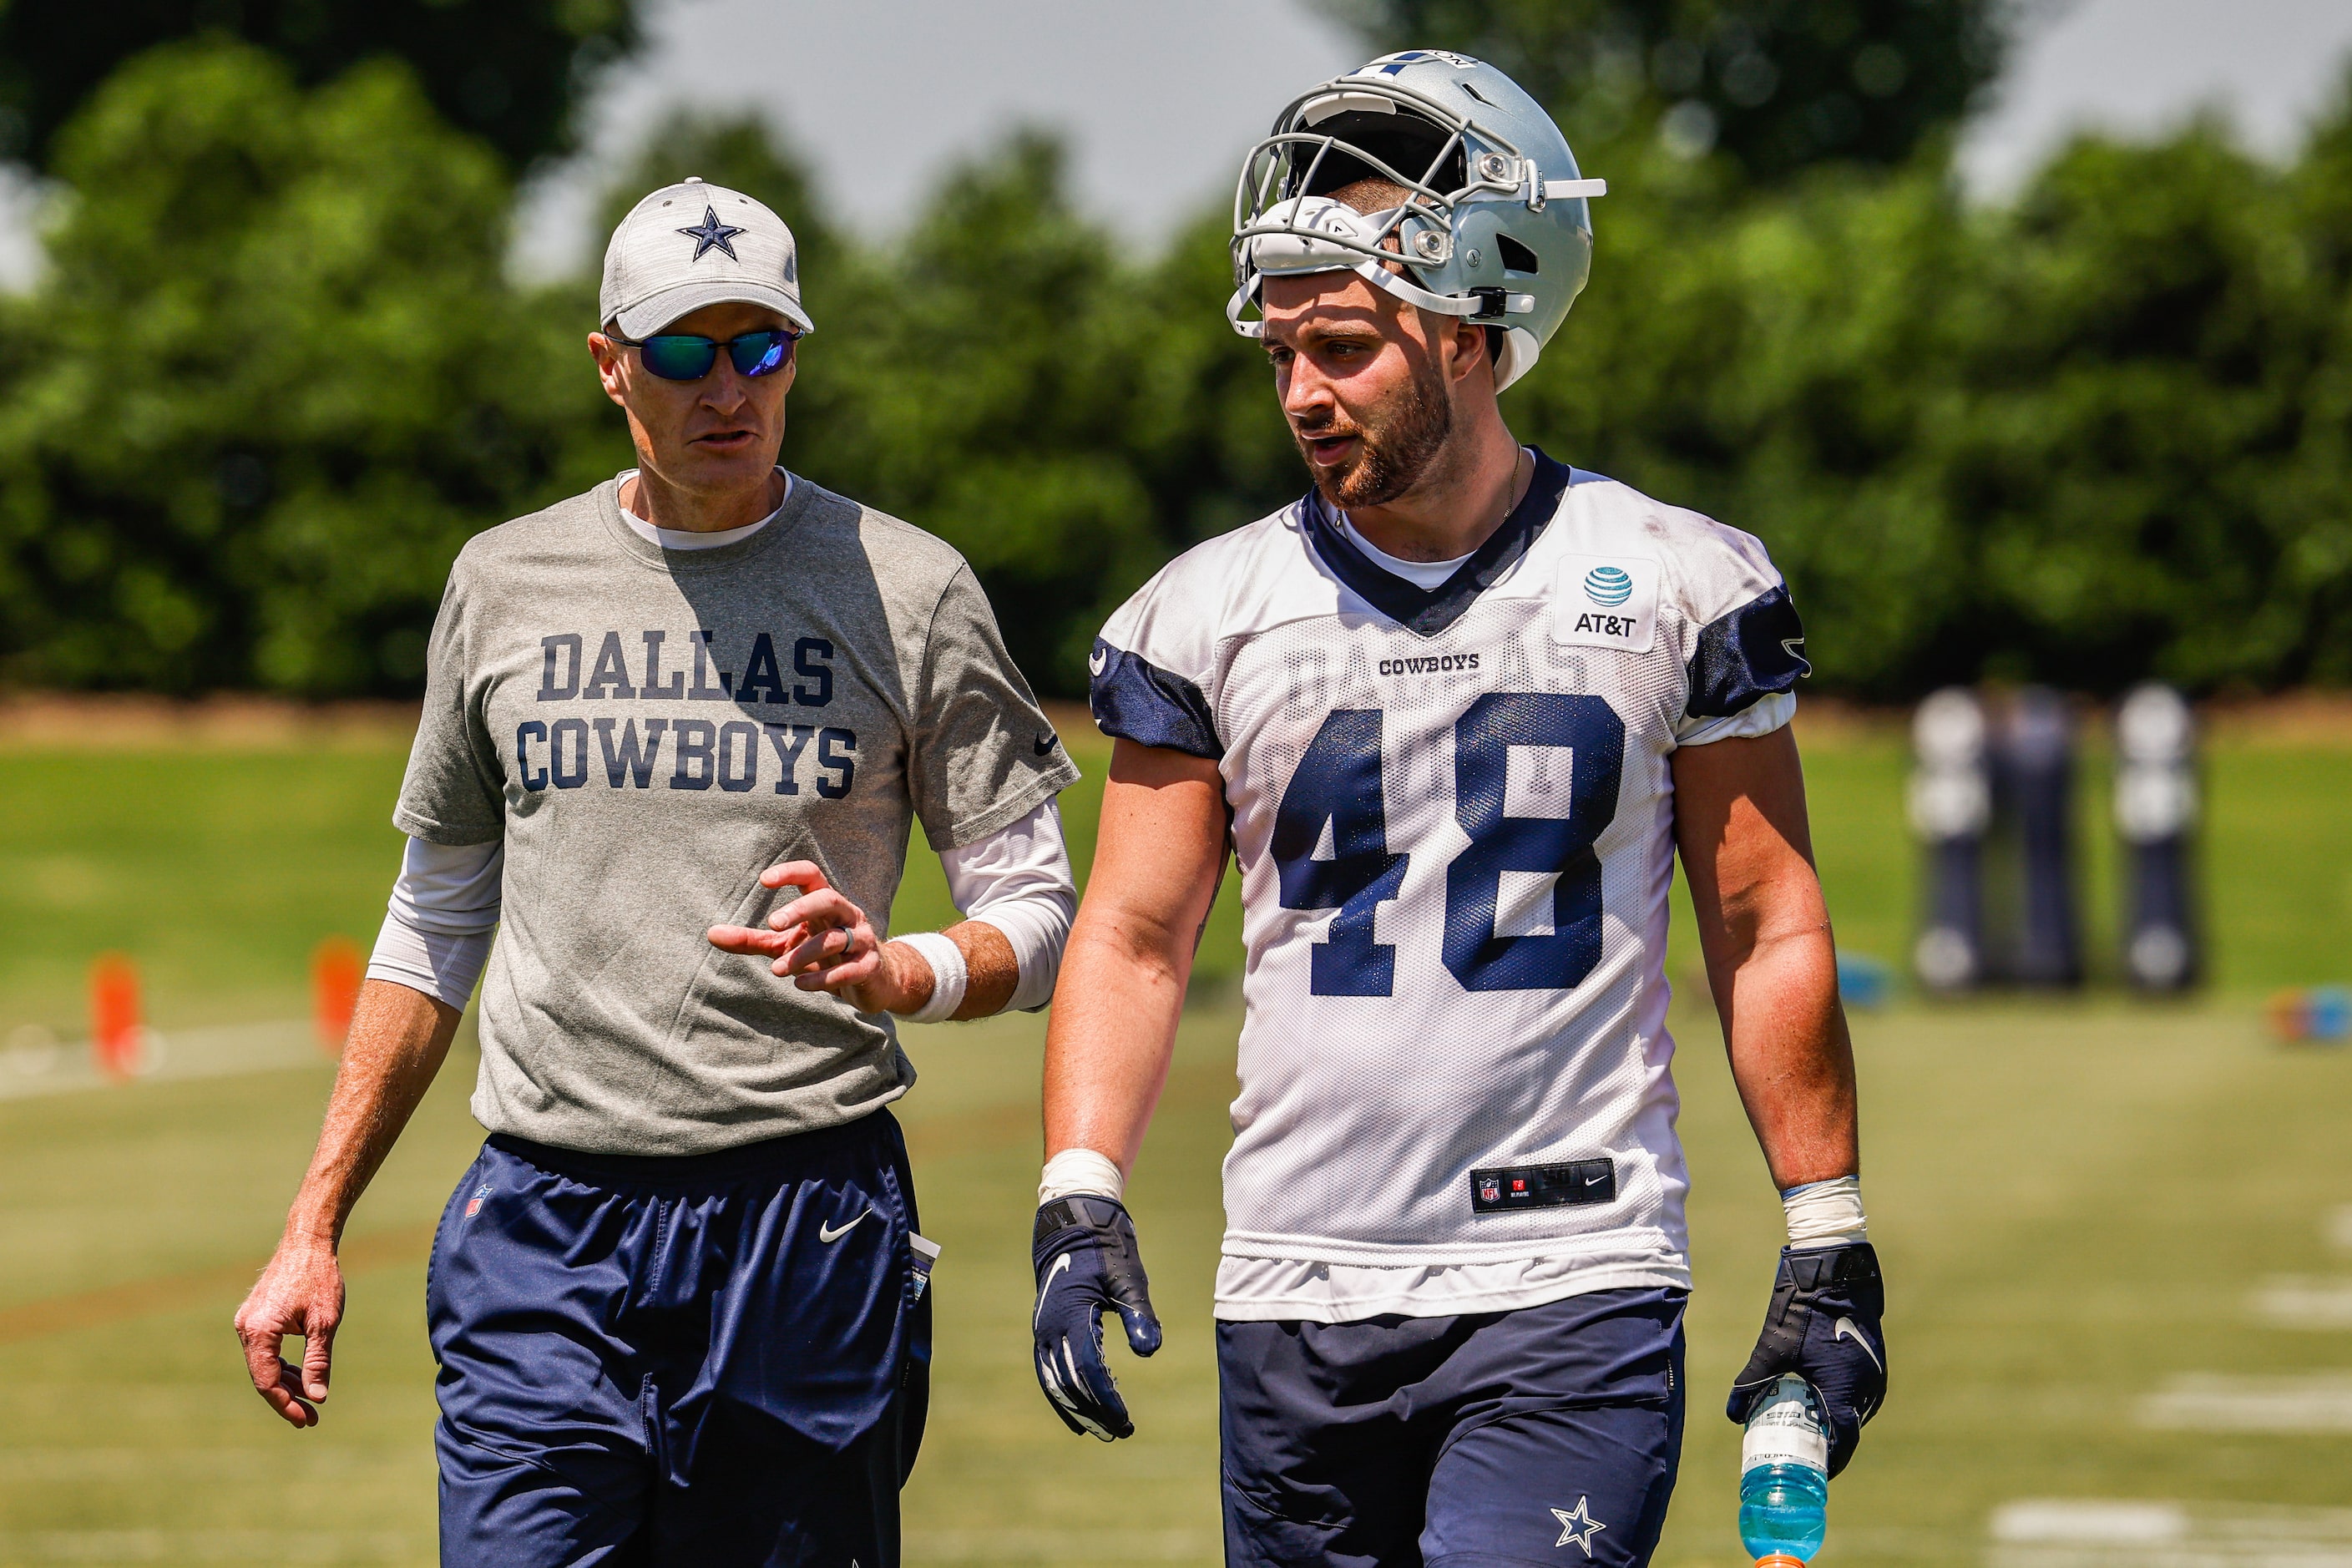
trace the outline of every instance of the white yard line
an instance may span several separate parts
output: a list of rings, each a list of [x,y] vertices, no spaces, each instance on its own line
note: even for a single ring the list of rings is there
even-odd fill
[[[2352,1568],[2352,1510],[2189,1504],[2168,1500],[2025,1500],[2003,1505],[1992,1516],[1988,1560],[1992,1568]]]
[[[408,1563],[427,1560],[432,1549],[429,1541],[394,1531],[341,1531],[283,1530],[92,1529],[0,1531],[0,1559],[14,1563]]]
[[[2284,1277],[2266,1281],[2252,1297],[2250,1306],[2255,1318],[2278,1328],[2319,1330],[2352,1330],[2352,1278],[2319,1279]]]
[[[2352,1433],[2352,1372],[2278,1376],[2236,1376],[2196,1373],[2175,1376],[2164,1390],[2141,1401],[2138,1415],[2142,1426],[2170,1429],[2284,1433]]]
[[[267,1471],[279,1479],[326,1480],[412,1470],[429,1480],[435,1471],[432,1455],[407,1450],[318,1449],[297,1455],[287,1448],[153,1448],[0,1447],[0,1489],[158,1480],[219,1482],[246,1479]]]
[[[320,1064],[331,1059],[320,1048],[311,1025],[305,1020],[175,1031],[168,1036],[148,1029],[133,1083],[172,1081]],[[112,1088],[115,1082],[98,1068],[88,1043],[52,1044],[18,1042],[0,1051],[0,1100]]]

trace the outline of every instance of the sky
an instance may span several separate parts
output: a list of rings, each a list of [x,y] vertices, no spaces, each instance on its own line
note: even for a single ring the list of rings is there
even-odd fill
[[[2083,0],[2053,7],[2029,29],[1999,98],[1962,146],[1962,167],[1977,191],[1995,197],[2015,189],[2053,146],[2076,127],[2094,126],[2142,136],[2163,131],[2202,105],[2221,107],[2232,117],[2248,145],[2271,157],[2291,156],[2310,117],[2335,96],[2352,60],[2352,0]]]
[[[851,223],[883,231],[902,226],[938,171],[1021,121],[1062,129],[1074,145],[1074,182],[1084,205],[1146,244],[1229,189],[1243,153],[1291,95],[1363,59],[1366,47],[1304,0],[1197,0],[1150,5],[1082,0],[671,0],[653,16],[649,56],[597,106],[595,144],[608,155],[631,145],[673,103],[761,107],[813,159],[832,209]],[[2256,149],[2284,155],[2352,57],[2352,0],[2026,0],[2034,11],[2003,92],[1965,142],[1963,166],[1975,188],[1995,197],[2014,188],[2067,132],[2088,124],[2147,134],[2210,102],[2230,109]],[[583,230],[595,181],[578,169],[542,184],[526,207],[516,255],[526,270],[545,273],[594,249]]]
[[[1229,188],[1241,154],[1291,95],[1361,60],[1365,47],[1304,0],[1193,0],[1154,5],[1096,0],[650,0],[648,50],[614,77],[589,110],[589,152],[534,184],[519,216],[515,258],[524,273],[543,276],[592,261],[598,246],[585,229],[603,170],[616,163],[669,108],[761,111],[811,159],[833,211],[872,233],[900,228],[940,171],[1020,123],[1061,130],[1072,143],[1074,184],[1084,206],[1146,245]],[[2228,110],[2256,150],[2283,155],[2339,80],[2352,49],[2352,4],[2346,0],[2029,0],[2037,9],[2000,98],[1965,141],[1962,164],[1976,189],[1996,197],[2014,188],[2059,139],[2078,125],[2150,134],[2207,103]],[[37,266],[30,201],[0,181],[0,285],[25,286]]]

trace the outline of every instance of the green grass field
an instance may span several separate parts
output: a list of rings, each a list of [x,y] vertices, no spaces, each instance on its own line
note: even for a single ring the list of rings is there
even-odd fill
[[[2186,1500],[2198,1508],[2352,1505],[2352,1320],[2320,1328],[2255,1310],[2276,1278],[2323,1296],[2352,1276],[2327,1227],[2352,1199],[2352,1053],[2285,1050],[2262,1038],[2253,1005],[2265,986],[2352,974],[2352,826],[2340,808],[2343,750],[2217,746],[2208,849],[2220,986],[2205,1002],[2171,1008],[2105,1001],[1897,1008],[1857,1019],[1874,1232],[1890,1272],[1895,1391],[1853,1469],[1835,1486],[1826,1563],[1985,1561],[1992,1510],[2021,1498]],[[289,1432],[245,1387],[227,1318],[277,1232],[331,1078],[319,1067],[0,1101],[0,1563],[429,1563],[434,1558],[430,1369],[422,1330],[422,1268],[431,1224],[479,1135],[464,1109],[472,1065],[462,1049],[353,1221],[350,1311],[324,1426]],[[1132,1193],[1170,1342],[1156,1360],[1121,1364],[1142,1433],[1112,1447],[1068,1436],[1036,1396],[1027,1361],[1027,1231],[1036,1165],[1037,1019],[908,1031],[924,1080],[904,1104],[929,1233],[942,1242],[934,1419],[907,1507],[910,1563],[1216,1563],[1215,1408],[1208,1309],[1236,1012],[1213,989],[1187,1019],[1176,1072]],[[386,818],[399,748],[17,754],[0,758],[0,1024],[78,1035],[82,966],[104,946],[138,954],[162,1027],[299,1016],[305,955],[322,933],[371,934],[398,847]],[[1692,1426],[1662,1563],[1732,1564],[1735,1433],[1713,1403],[1754,1337],[1780,1218],[1700,1002],[1678,1003],[1697,1285],[1691,1313]],[[1823,872],[1846,944],[1895,962],[1908,944],[1912,859],[1902,832],[1900,740],[1860,735],[1808,748]],[[898,923],[933,923],[945,913],[935,868],[918,860]],[[2265,1391],[2300,1398],[2305,1432],[2263,1431]],[[1082,841],[1094,813],[1086,786],[1066,804]],[[1230,911],[1210,956],[1231,972]],[[2204,1430],[2148,1425],[2185,1410]]]

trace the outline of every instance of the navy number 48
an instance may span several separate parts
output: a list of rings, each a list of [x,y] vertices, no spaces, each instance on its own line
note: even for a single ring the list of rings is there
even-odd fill
[[[1603,699],[1589,695],[1493,692],[1476,700],[1455,724],[1455,816],[1471,842],[1447,868],[1442,960],[1466,991],[1571,989],[1591,973],[1602,952],[1601,872],[1592,846],[1616,811],[1624,747],[1624,723]],[[1336,710],[1328,716],[1283,794],[1271,840],[1284,908],[1339,911],[1311,954],[1311,992],[1322,995],[1387,996],[1393,992],[1395,946],[1373,940],[1376,906],[1397,898],[1410,858],[1387,844],[1381,748],[1384,717],[1380,710]],[[1505,815],[1509,749],[1517,745],[1570,749],[1570,799],[1559,816],[1512,816]],[[1554,875],[1550,934],[1497,935],[1496,925],[1503,872]],[[1313,858],[1328,823],[1333,858]]]

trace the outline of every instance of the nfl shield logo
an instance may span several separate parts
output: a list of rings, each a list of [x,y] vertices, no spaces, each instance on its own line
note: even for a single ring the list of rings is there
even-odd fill
[[[1482,1179],[1480,1189],[1480,1196],[1482,1201],[1489,1203],[1499,1202],[1501,1194],[1498,1182],[1491,1178]]]
[[[475,1216],[483,1205],[484,1201],[493,1189],[490,1184],[483,1184],[468,1201],[464,1215],[469,1219]]]

